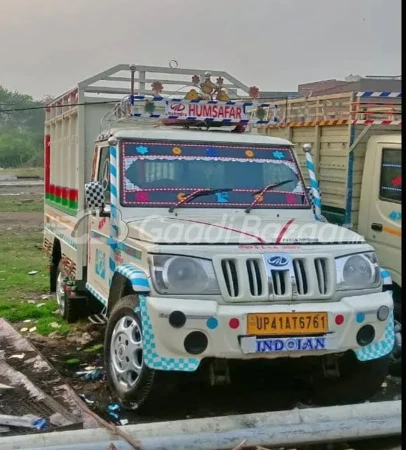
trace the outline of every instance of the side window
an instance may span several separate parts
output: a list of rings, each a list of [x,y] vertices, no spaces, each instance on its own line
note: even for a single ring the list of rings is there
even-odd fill
[[[397,203],[401,202],[402,189],[401,150],[399,149],[383,149],[382,154],[381,174],[380,181],[380,199],[385,201]]]
[[[104,189],[105,193],[106,204],[110,204],[110,162],[109,147],[103,147],[100,152],[99,164],[97,176],[97,181],[101,182]]]

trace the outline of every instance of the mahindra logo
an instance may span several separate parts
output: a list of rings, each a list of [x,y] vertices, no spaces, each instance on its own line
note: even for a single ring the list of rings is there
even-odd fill
[[[177,112],[181,112],[185,110],[185,105],[181,104],[175,104],[171,105],[171,110]]]
[[[287,258],[279,256],[269,257],[268,262],[269,264],[276,267],[282,267],[287,265],[289,261],[288,260]]]

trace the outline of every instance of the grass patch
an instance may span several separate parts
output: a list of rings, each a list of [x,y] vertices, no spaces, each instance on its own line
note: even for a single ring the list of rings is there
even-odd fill
[[[29,303],[26,301],[20,301],[2,300],[0,303],[0,317],[4,318],[10,322],[20,322],[27,319],[43,319],[54,318],[53,313],[57,308],[57,302],[53,300],[46,300],[44,305],[39,307],[37,305],[42,303]]]
[[[42,247],[42,237],[41,232],[26,232],[22,235],[14,235],[0,236],[0,316],[12,323],[20,323],[31,318],[29,323],[22,325],[27,328],[36,327],[36,332],[46,336],[53,332],[63,336],[69,334],[71,327],[60,317],[54,313],[58,308],[57,302],[52,299],[42,300],[40,296],[49,292],[49,273],[47,269],[48,262]],[[39,271],[34,275],[27,275],[32,270]],[[51,326],[56,323],[59,327]]]
[[[0,237],[0,302],[11,300],[18,300],[36,297],[47,292],[49,288],[49,274],[47,268],[48,261],[42,248],[42,236],[40,232],[35,233],[31,232],[25,232],[21,235],[15,235],[9,234]],[[39,271],[34,275],[27,275],[31,271]]]
[[[44,206],[43,195],[39,196],[31,196],[26,198],[18,196],[0,196],[0,212],[43,212]]]
[[[4,318],[12,323],[18,323],[30,319],[32,320],[23,326],[27,328],[36,327],[36,332],[47,337],[50,333],[55,332],[59,335],[68,335],[71,330],[68,324],[59,316],[55,315],[55,311],[59,308],[55,300],[45,300],[42,305],[39,303],[29,303],[26,301],[0,301],[0,317]]]
[[[47,336],[53,332],[55,332],[59,335],[67,336],[71,332],[71,327],[59,316],[54,316],[50,317],[44,317],[38,320],[36,324],[37,332],[42,335]],[[59,325],[59,327],[54,327],[55,324]]]

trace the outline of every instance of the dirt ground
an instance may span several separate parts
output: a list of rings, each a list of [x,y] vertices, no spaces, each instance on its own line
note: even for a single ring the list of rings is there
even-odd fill
[[[11,232],[20,232],[24,230],[41,230],[43,223],[43,213],[40,205],[37,211],[28,211],[18,212],[20,208],[25,210],[30,209],[31,205],[42,204],[43,194],[43,186],[39,185],[29,186],[19,183],[18,186],[7,184],[0,182],[0,233]]]
[[[110,393],[105,380],[103,364],[103,327],[85,323],[67,336],[59,336],[52,334],[46,337],[33,333],[30,338],[31,342],[51,364],[62,379],[73,387],[91,409],[101,417],[119,423],[124,420],[131,424],[156,421],[216,416],[232,414],[271,411],[312,406],[311,399],[312,390],[307,383],[299,378],[288,376],[276,366],[266,368],[260,367],[249,375],[243,377],[242,381],[226,387],[212,387],[207,384],[207,379],[200,378],[205,368],[194,376],[185,376],[181,374],[176,380],[178,388],[142,413],[119,411],[119,417],[116,421],[108,414],[108,405],[115,402]],[[0,235],[4,233],[20,233],[26,230],[42,230],[43,213],[38,211],[17,212],[0,213]],[[16,202],[24,204],[24,200],[37,201],[43,195],[37,186],[30,188],[5,188],[3,185],[0,189],[0,202],[4,193],[19,194],[8,198],[14,197]],[[401,388],[401,378],[389,377],[381,390],[372,401],[399,399]],[[91,369],[100,369],[100,377],[94,381],[85,380],[78,372]],[[45,389],[49,378],[45,372],[41,380],[41,374],[37,373],[34,381]],[[14,325],[17,330],[25,326],[24,322]],[[361,445],[357,449],[365,448],[372,449],[372,444],[365,447]],[[18,370],[18,361],[14,361],[14,368]],[[238,377],[244,374],[236,368]],[[377,448],[385,448],[383,444]]]
[[[28,229],[33,230],[38,230],[42,229],[43,221],[43,213],[35,212],[24,212],[20,213],[16,212],[8,212],[6,213],[1,213],[0,218],[0,233],[8,231],[15,232],[21,232]]]

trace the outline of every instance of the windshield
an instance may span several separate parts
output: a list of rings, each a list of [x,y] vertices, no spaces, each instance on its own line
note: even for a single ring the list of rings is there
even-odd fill
[[[292,151],[289,147],[250,146],[204,143],[139,141],[141,142],[123,142],[121,149],[121,202],[122,206],[169,207],[198,189],[232,189],[232,192],[219,192],[197,198],[183,205],[184,208],[245,208],[253,202],[255,193],[262,190],[266,185],[292,180],[276,188],[263,193],[255,208],[306,208],[310,207],[299,170]]]

